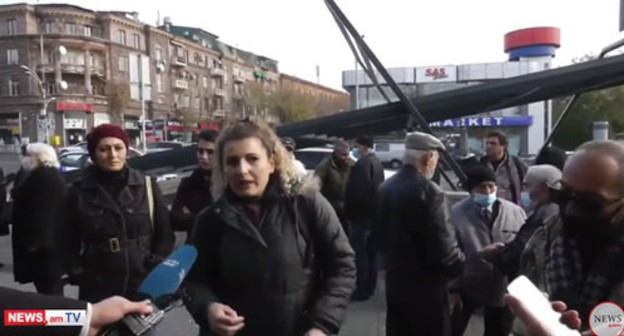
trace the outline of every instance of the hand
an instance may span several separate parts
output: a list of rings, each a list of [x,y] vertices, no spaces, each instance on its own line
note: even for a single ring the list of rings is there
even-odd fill
[[[328,336],[324,332],[316,328],[312,328],[314,329],[311,329],[303,335],[306,336]]]
[[[230,307],[219,303],[213,303],[208,308],[207,315],[208,313],[208,320],[211,330],[219,336],[233,336],[244,327],[244,317],[238,316],[237,312]]]
[[[520,301],[515,297],[511,295],[506,295],[505,300],[513,313],[524,323],[526,334],[536,336],[554,336],[549,333],[546,327],[542,325],[533,313]],[[569,328],[575,330],[579,330],[581,326],[581,321],[578,312],[573,310],[567,310],[567,306],[561,301],[552,302],[553,309],[558,312],[562,313],[561,322]]]
[[[449,310],[451,314],[457,309],[457,310],[461,311],[463,308],[463,302],[459,293],[449,293],[448,297],[449,303]]]
[[[500,242],[496,242],[498,243],[491,244],[485,247],[480,251],[478,252],[481,257],[486,259],[491,257],[495,254],[497,253],[500,248],[504,247],[505,244]]]
[[[152,312],[152,308],[147,302],[132,302],[120,296],[114,296],[92,305],[91,318],[88,335],[93,336],[97,335],[103,327],[105,327],[119,321],[125,316],[129,314],[149,314]]]

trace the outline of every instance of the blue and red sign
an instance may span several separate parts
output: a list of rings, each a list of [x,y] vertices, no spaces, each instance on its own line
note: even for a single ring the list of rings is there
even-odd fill
[[[430,123],[429,126],[433,128],[445,128],[468,127],[527,127],[533,125],[533,116],[527,115],[523,115],[521,116],[509,116],[503,117],[487,116],[467,117],[434,122]]]

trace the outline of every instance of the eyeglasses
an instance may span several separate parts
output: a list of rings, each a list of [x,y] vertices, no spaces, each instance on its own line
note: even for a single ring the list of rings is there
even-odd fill
[[[206,154],[210,155],[214,154],[214,149],[209,148],[205,149],[203,148],[197,148],[197,153],[201,155]]]

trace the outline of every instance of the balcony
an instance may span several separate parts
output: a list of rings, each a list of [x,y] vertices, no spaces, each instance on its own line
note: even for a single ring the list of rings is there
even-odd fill
[[[220,68],[215,68],[211,69],[211,76],[214,77],[224,77],[225,75],[225,70]]]
[[[213,94],[218,97],[225,97],[226,95],[226,90],[221,88],[215,88]]]
[[[184,90],[188,90],[189,86],[189,85],[188,81],[180,79],[176,79],[173,83],[173,88],[175,89]]]
[[[174,66],[181,67],[185,67],[187,66],[187,62],[185,58],[186,57],[175,56],[173,57],[172,58],[171,65]]]
[[[233,79],[235,83],[243,83],[245,82],[245,78],[242,73],[236,73],[233,75]]]
[[[211,114],[213,116],[211,117],[220,118],[225,118],[226,114],[224,109],[214,109]]]

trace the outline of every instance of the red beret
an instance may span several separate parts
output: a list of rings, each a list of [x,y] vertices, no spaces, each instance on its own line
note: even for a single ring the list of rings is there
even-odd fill
[[[95,160],[95,151],[98,144],[102,139],[110,137],[116,138],[122,141],[125,145],[127,150],[129,147],[129,138],[126,132],[120,127],[116,125],[112,124],[103,124],[93,129],[88,135],[87,138],[87,149],[92,160]]]

